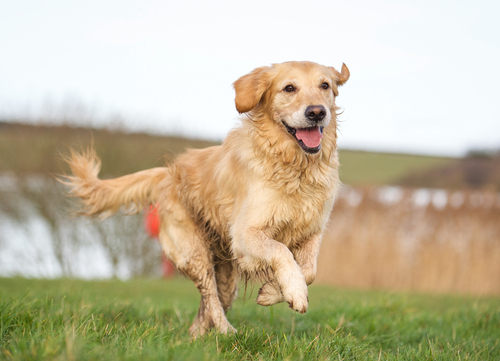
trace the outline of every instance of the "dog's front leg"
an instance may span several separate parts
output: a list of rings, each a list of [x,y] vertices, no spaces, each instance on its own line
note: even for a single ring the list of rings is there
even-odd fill
[[[319,233],[314,235],[305,242],[298,247],[292,250],[292,252],[294,255],[295,259],[300,267],[306,281],[306,284],[309,285],[313,283],[315,279],[317,271],[317,261],[319,253],[320,246],[323,234]]]
[[[301,269],[302,274],[304,275],[306,284],[309,285],[314,282],[317,270],[317,261],[322,235],[320,234],[316,234],[296,248],[292,249],[292,252],[297,263]],[[274,280],[271,280],[263,285],[259,291],[259,294],[257,298],[257,303],[264,306],[268,306],[285,301],[280,289]]]
[[[308,306],[308,295],[306,281],[303,274],[292,253],[285,245],[274,240],[269,237],[261,230],[254,228],[246,228],[241,234],[233,239],[233,253],[237,258],[238,263],[242,269],[251,273],[257,271],[267,268],[271,268],[274,274],[275,280],[280,290],[284,300],[289,303],[291,308],[301,313],[305,313]]]

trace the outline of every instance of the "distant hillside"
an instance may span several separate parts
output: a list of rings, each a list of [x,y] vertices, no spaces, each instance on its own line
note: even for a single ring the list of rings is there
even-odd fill
[[[105,177],[117,176],[165,164],[187,148],[202,148],[215,145],[215,142],[187,139],[179,137],[161,136],[142,133],[129,133],[104,129],[93,129],[65,126],[45,126],[0,122],[0,172],[9,171],[21,174],[40,173],[49,174],[58,174],[67,169],[61,159],[61,154],[68,154],[70,148],[86,149],[92,142],[103,162],[101,174]],[[340,150],[341,166],[340,173],[342,182],[353,185],[372,185],[399,184],[401,179],[407,180],[410,175],[427,173],[438,167],[453,167],[461,162],[456,159],[425,156],[345,150]],[[422,184],[410,184],[416,186],[428,186],[429,179],[414,177],[422,180]]]
[[[342,181],[347,184],[361,186],[384,185],[390,184],[393,185],[400,184],[400,180],[405,178],[411,174],[417,174],[438,168],[452,166],[460,162],[457,158],[438,157],[417,155],[390,153],[384,153],[349,150],[340,150],[340,176]],[[420,185],[414,183],[415,187],[425,186],[424,182]]]
[[[85,149],[93,144],[102,161],[102,176],[118,176],[148,168],[162,166],[176,155],[188,148],[203,148],[217,144],[215,142],[187,139],[179,137],[159,136],[142,133],[126,133],[122,131],[113,131],[105,129],[93,129],[65,126],[47,126],[20,124],[0,122],[0,171],[12,171],[18,173],[48,173],[57,174],[67,170],[61,156],[69,154],[69,148],[80,149]]]
[[[467,189],[467,188],[476,189],[488,189],[500,192],[500,155],[488,156],[483,156],[473,155],[462,159],[458,162],[453,163],[439,167],[433,168],[418,172],[414,171],[399,180],[398,183],[407,186],[424,186],[432,188]]]

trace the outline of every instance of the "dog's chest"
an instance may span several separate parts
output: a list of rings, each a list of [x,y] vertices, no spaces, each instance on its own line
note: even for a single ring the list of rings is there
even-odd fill
[[[260,207],[262,210],[262,216],[267,219],[267,227],[273,233],[272,237],[276,240],[284,244],[288,247],[292,247],[314,235],[322,231],[327,220],[333,205],[333,197],[330,193],[323,189],[316,189],[312,187],[301,187],[298,191],[291,194],[285,194],[279,190],[272,190],[265,192],[267,201]]]

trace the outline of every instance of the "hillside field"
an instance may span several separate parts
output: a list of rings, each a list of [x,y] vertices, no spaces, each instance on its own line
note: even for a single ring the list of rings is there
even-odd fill
[[[171,161],[176,155],[188,148],[202,148],[218,144],[208,141],[187,139],[180,137],[154,135],[142,133],[129,133],[104,129],[91,129],[66,126],[45,126],[0,122],[0,172],[9,171],[21,174],[32,173],[57,174],[66,169],[61,159],[62,155],[68,154],[70,148],[85,149],[92,143],[102,160],[102,176],[116,176],[162,165]],[[340,149],[341,173],[342,182],[352,185],[375,185],[394,184],[412,172],[433,169],[437,167],[455,165],[459,160],[451,158],[344,150]]]

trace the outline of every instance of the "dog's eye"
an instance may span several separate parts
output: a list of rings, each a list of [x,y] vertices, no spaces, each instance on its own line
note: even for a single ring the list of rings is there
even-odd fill
[[[283,89],[287,92],[291,92],[295,91],[295,87],[292,85],[288,85]]]
[[[324,83],[320,86],[325,90],[329,89],[330,88],[329,84],[325,82],[326,83]]]

